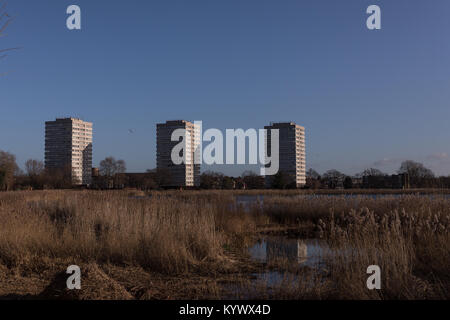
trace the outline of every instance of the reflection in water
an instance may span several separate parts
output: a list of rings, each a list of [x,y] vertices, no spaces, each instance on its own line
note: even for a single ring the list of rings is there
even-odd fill
[[[273,262],[282,259],[286,259],[291,262],[312,267],[320,263],[320,258],[325,247],[324,243],[316,239],[288,239],[281,237],[272,237],[261,240],[250,248],[249,251],[251,258],[260,262]]]
[[[290,239],[280,236],[272,236],[260,240],[248,249],[252,260],[264,263],[273,263],[272,267],[277,270],[269,269],[259,273],[251,274],[255,277],[251,282],[250,289],[253,285],[256,290],[261,283],[270,293],[270,289],[284,284],[302,281],[304,286],[314,286],[313,278],[302,278],[302,267],[308,267],[316,270],[317,272],[324,267],[323,256],[328,253],[329,248],[325,241],[314,239]],[[245,293],[244,287],[234,286],[235,292]],[[289,270],[284,269],[284,262],[288,263]],[[278,269],[279,261],[283,267]],[[251,298],[251,292],[247,295]],[[300,273],[294,271],[297,269]]]
[[[295,261],[299,263],[306,263],[308,256],[308,248],[305,242],[301,240],[285,241],[281,242],[272,240],[267,240],[266,249],[267,256],[267,260],[275,260],[278,258],[286,258],[290,261]]]

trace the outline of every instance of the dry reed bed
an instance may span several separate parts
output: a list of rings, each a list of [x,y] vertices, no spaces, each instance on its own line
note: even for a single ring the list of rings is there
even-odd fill
[[[381,197],[362,195],[337,195],[333,196],[317,195],[297,195],[293,196],[287,195],[277,195],[275,196],[264,196],[264,201],[263,212],[275,222],[285,224],[302,222],[303,221],[312,221],[316,222],[320,219],[328,218],[331,212],[339,214],[348,214],[353,209],[358,210],[367,208],[377,214],[384,214],[393,212],[395,210],[402,210],[426,213],[441,214],[448,217],[450,214],[450,198],[443,195],[431,195],[427,196],[411,195],[386,195]]]
[[[222,235],[216,231],[213,204],[201,200],[189,202],[161,196],[145,199],[130,199],[126,193],[116,192],[87,192],[55,191],[51,192],[0,194],[0,263],[10,268],[28,266],[32,268],[32,262],[47,258],[70,259],[75,263],[90,262],[124,264],[135,264],[150,270],[171,273],[183,272],[205,263],[219,261],[223,255],[221,247]]]
[[[169,274],[177,274],[197,270],[205,273],[224,271],[231,263],[224,248],[232,241],[247,234],[254,234],[261,225],[271,224],[290,225],[313,225],[319,235],[327,240],[332,250],[323,257],[327,262],[327,269],[319,273],[302,273],[297,282],[289,278],[277,287],[260,286],[251,290],[257,297],[297,299],[305,298],[394,299],[449,298],[450,282],[449,276],[450,256],[449,248],[450,212],[450,199],[443,196],[424,197],[411,195],[376,198],[369,196],[347,197],[343,196],[323,197],[291,193],[265,193],[262,207],[258,204],[245,209],[232,203],[234,196],[243,192],[154,192],[148,197],[131,192],[57,191],[0,193],[0,265],[39,272],[42,260],[63,259],[79,263],[109,263],[122,266],[133,265],[149,270]],[[382,268],[383,291],[368,291],[365,285],[367,277],[366,268],[374,263]]]
[[[425,299],[430,298],[449,299],[450,292],[450,198],[443,196],[419,196],[405,195],[380,197],[364,196],[313,197],[307,196],[284,197],[280,196],[265,197],[263,211],[272,221],[285,224],[299,224],[314,221],[319,236],[325,239],[332,249],[323,257],[327,263],[327,279],[332,281],[320,297],[358,299]],[[368,291],[365,284],[367,277],[365,270],[370,265],[379,265],[382,271],[383,290]],[[281,287],[291,294],[295,293],[299,296],[304,296],[306,292],[286,283]],[[322,283],[318,278],[315,282]]]

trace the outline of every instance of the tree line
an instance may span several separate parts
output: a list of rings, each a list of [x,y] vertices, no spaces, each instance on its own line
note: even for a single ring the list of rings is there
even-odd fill
[[[390,175],[375,168],[369,168],[353,176],[347,175],[335,169],[329,170],[321,175],[316,171],[310,168],[307,172],[307,181],[306,188],[313,189],[327,188],[330,189],[342,188],[346,189],[357,188],[384,188],[392,184],[392,179],[398,179],[399,182],[402,177],[407,184],[407,188],[450,188],[450,176],[436,176],[432,170],[424,166],[424,164],[410,160],[405,160],[400,166],[395,175]]]
[[[0,191],[21,190],[62,189],[72,188],[74,184],[70,167],[59,169],[46,169],[43,162],[39,160],[30,159],[25,162],[23,171],[17,164],[15,155],[5,151],[0,150]],[[169,184],[170,184],[170,171],[163,169],[150,169],[143,173],[126,173],[126,162],[123,160],[117,160],[113,157],[108,157],[101,161],[97,170],[94,168],[92,175],[92,182],[90,187],[96,189],[111,189],[136,188],[145,190],[160,189]],[[200,188],[205,189],[264,189],[264,178],[251,171],[246,171],[239,177],[232,177],[219,173],[208,171],[200,175]]]
[[[30,159],[25,162],[23,171],[17,164],[15,155],[5,151],[0,150],[0,191],[16,190],[49,189],[61,189],[72,188],[74,183],[70,167],[59,169],[46,169],[43,162],[39,160]],[[160,189],[170,182],[170,172],[163,169],[148,170],[144,173],[126,173],[126,164],[124,160],[117,160],[113,157],[108,157],[100,162],[98,172],[93,171],[91,188],[104,189],[136,188],[145,190]],[[369,168],[353,176],[347,175],[337,170],[333,169],[327,171],[321,175],[312,168],[307,171],[305,188],[312,189],[388,188],[392,187],[391,181],[398,176],[385,174],[378,169]],[[200,179],[200,189],[265,189],[265,178],[248,170],[238,177],[232,177],[216,172],[208,171],[201,174]],[[403,162],[396,174],[406,176],[409,188],[450,188],[450,176],[436,176],[431,169],[427,168],[421,163],[409,160]],[[295,188],[291,178],[282,171],[271,178],[271,189],[290,189]]]
[[[58,169],[46,170],[42,161],[32,159],[25,161],[25,171],[19,168],[16,162],[16,156],[10,153],[0,150],[0,190],[5,191],[23,189],[41,189],[48,188],[57,189],[72,188],[72,176],[70,167]]]
[[[63,168],[46,169],[43,162],[39,160],[31,159],[27,160],[24,165],[25,171],[22,170],[17,164],[15,155],[5,151],[0,150],[0,191],[18,190],[49,189],[63,189],[72,188],[75,182],[69,165]],[[110,177],[114,176],[118,173],[125,172],[126,166],[123,160],[116,161],[112,156],[100,162],[101,177]]]

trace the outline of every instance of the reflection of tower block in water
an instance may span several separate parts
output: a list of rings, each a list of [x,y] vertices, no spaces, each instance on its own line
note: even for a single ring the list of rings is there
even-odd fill
[[[292,262],[304,263],[307,259],[308,252],[306,243],[301,240],[272,240],[268,239],[266,248],[267,252],[267,262],[282,259],[286,259]]]

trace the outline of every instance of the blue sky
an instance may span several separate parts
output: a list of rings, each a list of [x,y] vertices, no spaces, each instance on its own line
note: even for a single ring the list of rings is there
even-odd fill
[[[448,0],[423,1],[307,0],[219,0],[130,0],[124,1],[108,0],[15,0],[8,3],[8,11],[16,18],[5,37],[0,39],[0,47],[19,46],[23,48],[0,60],[0,73],[7,72],[0,80],[0,149],[15,153],[20,166],[29,158],[44,159],[44,121],[67,116],[79,117],[94,123],[94,165],[109,155],[126,160],[129,171],[142,171],[155,166],[156,123],[171,119],[202,120],[204,128],[260,128],[272,121],[294,121],[307,128],[307,166],[322,172],[333,167],[350,175],[371,166],[393,173],[404,159],[410,159],[423,162],[438,174],[450,175],[450,89],[450,44],[448,40],[450,25]],[[66,8],[72,4],[80,5],[82,12],[82,31],[69,31],[66,27]],[[371,4],[380,5],[382,12],[382,30],[371,31],[366,28],[366,8]],[[217,169],[236,176],[247,168],[240,166],[225,166]]]

